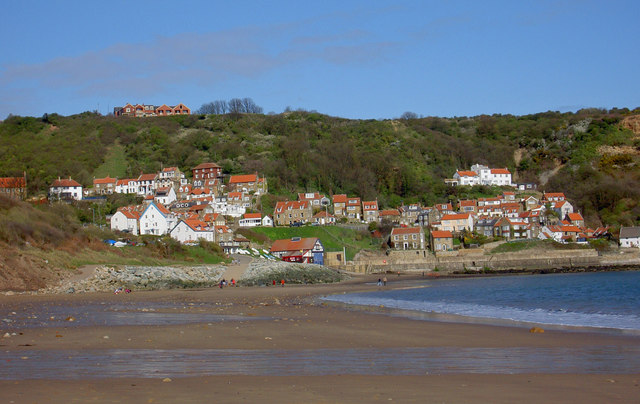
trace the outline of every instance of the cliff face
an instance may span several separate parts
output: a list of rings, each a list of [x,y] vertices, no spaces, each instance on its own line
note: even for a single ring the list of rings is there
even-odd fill
[[[621,127],[631,130],[635,135],[640,135],[640,115],[633,115],[625,118],[621,121]]]

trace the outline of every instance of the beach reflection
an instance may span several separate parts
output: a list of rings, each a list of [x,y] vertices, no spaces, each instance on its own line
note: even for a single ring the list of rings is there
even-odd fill
[[[130,349],[67,351],[35,351],[5,352],[4,366],[0,368],[0,380],[41,379],[88,379],[138,377],[142,378],[210,376],[215,375],[300,376],[337,375],[414,375],[463,373],[508,374],[537,373],[566,374],[632,374],[640,370],[640,347],[595,346],[575,348],[487,348],[433,347],[429,348],[269,350],[207,349],[176,349],[168,350]]]

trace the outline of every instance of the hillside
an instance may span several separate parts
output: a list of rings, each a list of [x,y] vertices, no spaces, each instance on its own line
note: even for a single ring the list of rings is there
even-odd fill
[[[95,176],[132,177],[144,172],[156,172],[163,166],[177,166],[189,175],[191,168],[204,161],[218,162],[227,174],[258,172],[268,178],[271,194],[292,197],[296,191],[316,190],[330,194],[341,193],[379,200],[381,207],[394,207],[404,203],[420,202],[429,205],[469,190],[446,187],[442,179],[450,178],[457,168],[467,168],[476,163],[509,168],[517,181],[537,182],[540,190],[565,192],[592,226],[601,223],[631,225],[639,221],[640,143],[637,126],[640,110],[616,109],[610,111],[591,109],[570,113],[549,112],[523,116],[501,115],[470,117],[381,120],[348,120],[305,111],[289,112],[277,115],[245,114],[177,116],[139,119],[103,116],[87,113],[66,117],[50,114],[38,118],[13,116],[0,123],[0,176],[27,174],[30,195],[44,194],[49,184],[57,177],[71,177],[87,187]]]

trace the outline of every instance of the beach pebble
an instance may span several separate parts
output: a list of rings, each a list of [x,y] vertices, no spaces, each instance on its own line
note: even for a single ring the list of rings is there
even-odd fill
[[[9,338],[11,336],[8,332],[4,334],[3,337],[5,338]]]
[[[161,381],[164,382],[172,382],[172,379],[167,377],[168,378],[165,378]]]
[[[109,336],[105,335],[104,337],[103,335],[103,339],[109,339]]]
[[[531,333],[543,333],[545,332],[544,329],[537,327],[533,327],[528,331]]]
[[[76,321],[76,319],[72,316],[70,316],[66,318],[65,321],[72,322]]]

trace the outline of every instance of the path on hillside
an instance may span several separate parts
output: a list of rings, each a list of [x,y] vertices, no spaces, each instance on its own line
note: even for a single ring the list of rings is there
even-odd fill
[[[226,279],[228,283],[232,279],[239,280],[241,278],[251,262],[253,261],[253,258],[249,256],[236,254],[230,256],[237,262],[235,264],[229,265],[222,275],[222,278]]]

